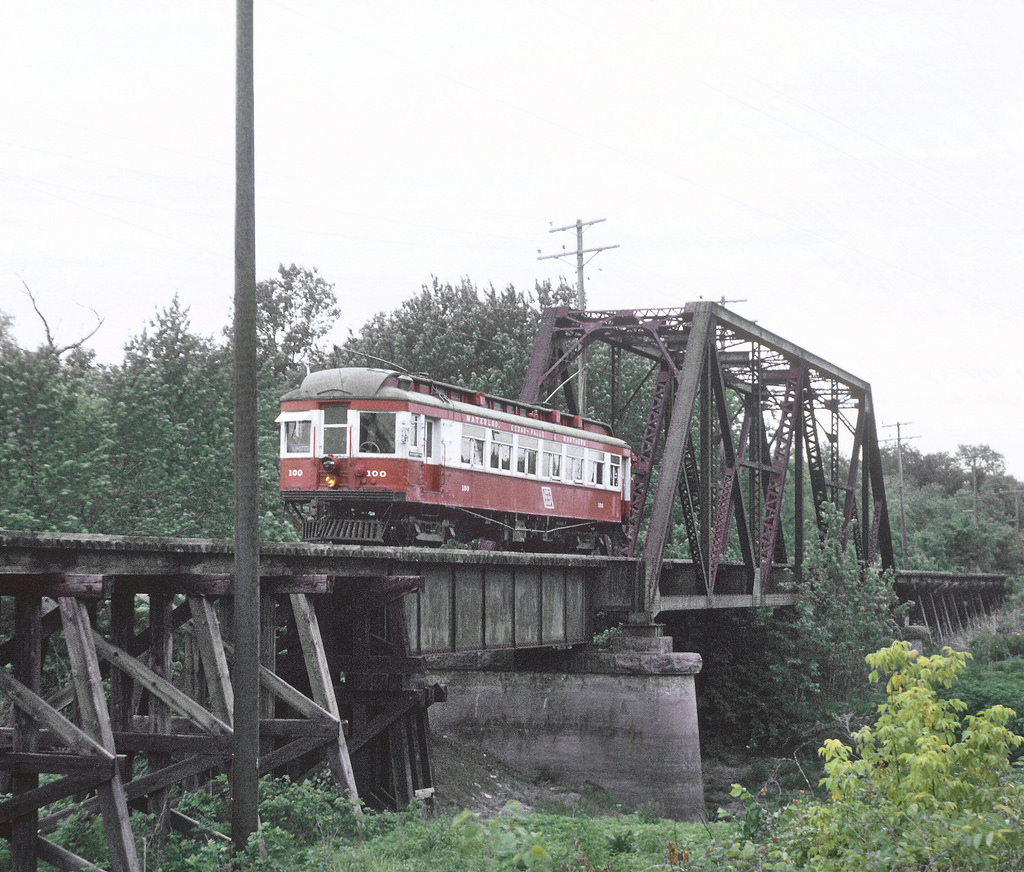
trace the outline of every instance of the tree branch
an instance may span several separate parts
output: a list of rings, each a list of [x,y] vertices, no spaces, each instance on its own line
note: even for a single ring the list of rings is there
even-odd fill
[[[90,338],[96,334],[105,321],[94,308],[82,304],[78,304],[92,312],[97,322],[94,328],[87,334],[76,341],[61,347],[56,346],[48,321],[41,311],[34,295],[26,282],[22,280],[25,294],[29,297],[33,308],[43,325],[45,333],[47,349],[54,358],[58,359],[64,354],[73,349],[82,347]]]

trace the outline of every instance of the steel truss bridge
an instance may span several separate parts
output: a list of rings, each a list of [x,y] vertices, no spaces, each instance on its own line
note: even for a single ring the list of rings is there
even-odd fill
[[[579,413],[573,375],[580,359],[602,351],[609,367],[610,396],[605,411],[617,426],[631,404],[646,403],[646,415],[633,472],[633,499],[627,554],[641,558],[644,569],[641,610],[651,616],[675,605],[663,588],[662,565],[675,518],[682,515],[689,551],[701,595],[714,598],[727,559],[735,559],[745,568],[745,593],[754,598],[770,588],[775,573],[785,566],[799,582],[808,535],[822,535],[834,518],[843,544],[852,543],[862,564],[893,568],[893,551],[870,384],[716,304],[699,301],[678,309],[583,311],[555,308],[545,310],[520,399],[540,403],[562,393],[569,413]],[[641,378],[630,383],[626,375],[640,366]]]

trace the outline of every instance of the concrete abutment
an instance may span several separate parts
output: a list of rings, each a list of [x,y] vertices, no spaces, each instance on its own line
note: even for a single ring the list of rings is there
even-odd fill
[[[431,728],[452,740],[483,748],[526,774],[568,784],[595,784],[629,806],[659,803],[662,814],[681,820],[699,820],[705,813],[694,678],[703,665],[698,654],[672,653],[670,637],[625,636],[610,650],[476,652],[425,657],[430,678],[447,686],[447,702],[430,708]]]

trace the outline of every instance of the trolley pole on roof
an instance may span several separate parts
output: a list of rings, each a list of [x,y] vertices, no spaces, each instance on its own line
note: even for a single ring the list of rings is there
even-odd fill
[[[235,561],[233,624],[234,657],[232,679],[234,701],[231,818],[232,840],[241,849],[258,827],[259,697],[259,650],[260,626],[258,486],[257,470],[253,460],[257,455],[256,368],[254,98],[253,71],[253,0],[237,0],[236,63],[236,166],[234,331],[234,417]]]
[[[583,234],[584,228],[608,220],[603,218],[584,222],[579,219],[572,225],[550,229],[548,233],[561,232],[575,228],[577,239],[576,257],[577,275],[577,296],[576,305],[578,310],[586,310],[586,299],[584,285],[584,254],[595,254],[605,250],[619,248],[618,244],[587,249],[583,249]],[[585,353],[581,353],[578,362],[578,410],[580,415],[586,415],[586,390],[585,361]],[[568,251],[563,253],[539,256],[538,260],[567,257]]]

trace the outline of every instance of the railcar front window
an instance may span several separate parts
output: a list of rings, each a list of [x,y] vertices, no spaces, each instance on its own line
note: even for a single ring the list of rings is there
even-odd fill
[[[396,443],[396,414],[392,412],[362,412],[360,415],[358,452],[366,454],[394,454]]]
[[[328,406],[324,410],[324,453],[335,455],[346,455],[348,451],[348,436],[347,407]]]
[[[309,454],[312,450],[311,444],[312,430],[312,422],[308,420],[282,422],[283,436],[283,446],[285,454]]]

